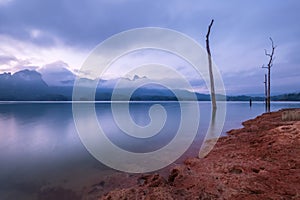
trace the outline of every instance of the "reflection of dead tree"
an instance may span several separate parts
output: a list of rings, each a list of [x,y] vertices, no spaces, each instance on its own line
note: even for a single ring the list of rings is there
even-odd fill
[[[268,84],[267,91],[267,99],[266,104],[267,112],[270,112],[270,88],[271,82],[270,84],[271,78],[271,68],[273,64],[274,58],[274,54],[276,46],[274,46],[274,43],[271,37],[270,37],[272,48],[271,53],[268,53],[266,49],[265,50],[265,55],[269,57],[269,61],[267,65],[267,67],[262,66],[264,67],[261,68],[267,68],[268,70],[268,75],[267,86]]]
[[[208,55],[209,70],[210,80],[211,93],[211,97],[213,109],[214,111],[217,108],[216,103],[215,91],[214,84],[214,80],[213,76],[212,65],[211,54],[209,44],[209,37],[212,25],[213,25],[214,20],[212,18],[212,20],[208,28],[208,31],[206,37],[206,47]]]

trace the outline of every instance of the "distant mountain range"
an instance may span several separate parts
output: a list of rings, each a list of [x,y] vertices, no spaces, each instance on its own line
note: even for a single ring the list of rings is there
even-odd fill
[[[71,101],[72,99],[73,86],[76,76],[68,70],[62,67],[58,70],[62,73],[53,72],[43,69],[38,72],[34,70],[22,70],[13,74],[7,73],[0,74],[0,101]],[[149,84],[135,90],[130,99],[134,101],[165,101],[178,100],[174,93],[178,93],[181,98],[180,100],[192,100],[193,95],[195,95],[199,101],[210,101],[210,95],[206,94],[194,93],[181,89],[171,91],[161,85]],[[136,75],[132,79],[124,78],[120,78],[108,80],[100,80],[96,90],[95,99],[97,101],[110,101],[112,96],[113,89],[116,83],[121,79],[125,82],[125,86],[114,92],[114,100],[118,100],[120,101],[128,99],[129,90],[133,85],[139,81],[142,82],[147,80],[147,77],[140,77]],[[254,97],[242,95],[242,96],[219,96],[222,99],[230,101],[248,101],[251,99],[254,101],[264,101],[264,97]],[[291,94],[286,94],[274,96],[273,95],[272,100],[277,101],[300,101],[300,93],[293,93]],[[85,78],[80,79],[84,86],[87,87],[95,81]],[[76,100],[87,100],[84,96]]]

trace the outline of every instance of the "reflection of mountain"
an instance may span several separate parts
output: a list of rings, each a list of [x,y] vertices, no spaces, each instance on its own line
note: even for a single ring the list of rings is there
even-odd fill
[[[40,73],[33,70],[23,70],[13,74],[9,73],[0,74],[0,101],[40,100],[47,100],[52,101],[58,100],[63,101],[68,100],[72,100],[73,85],[75,80],[75,74],[59,65],[55,70],[41,69]],[[148,83],[152,81],[145,77],[140,77],[136,75],[131,79],[125,78],[118,78],[107,80],[101,80],[97,83],[93,80],[85,78],[81,78],[80,81],[82,87],[89,87],[94,84],[98,85],[95,96],[95,100],[99,101],[103,100],[107,101],[111,100],[113,91],[114,93],[113,100],[134,100],[138,101],[147,100],[177,100],[175,93],[179,95],[181,100],[192,100],[194,93],[181,89],[176,89],[172,91],[158,84]],[[300,93],[296,94],[280,95],[272,97],[273,100],[282,101],[286,101],[290,100],[295,101],[300,101]],[[235,101],[247,101],[251,98],[253,100],[263,101],[264,97],[236,96],[228,96],[226,100]],[[198,100],[203,101],[209,101],[211,95],[195,93]],[[138,85],[142,85],[142,87],[138,87],[130,96],[131,88],[134,88]],[[118,82],[121,82],[119,89],[114,91],[113,90]],[[87,100],[84,96],[76,100]]]

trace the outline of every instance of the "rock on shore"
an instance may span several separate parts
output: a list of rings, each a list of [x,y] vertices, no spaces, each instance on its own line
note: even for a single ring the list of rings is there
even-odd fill
[[[229,131],[228,136],[220,138],[212,151],[206,157],[201,159],[195,158],[189,158],[182,164],[171,169],[167,180],[158,174],[150,174],[139,177],[136,185],[125,189],[119,189],[111,191],[100,198],[101,200],[128,199],[153,199],[157,200],[168,199],[300,199],[300,120],[295,119],[291,120],[285,117],[287,110],[282,110],[277,112],[267,113],[247,121],[243,123],[244,128]],[[293,109],[292,112],[300,112],[300,109]]]

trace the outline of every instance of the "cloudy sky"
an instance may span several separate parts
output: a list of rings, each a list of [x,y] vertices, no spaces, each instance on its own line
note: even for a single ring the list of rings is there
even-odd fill
[[[268,58],[264,54],[264,49],[270,50],[271,46],[269,38],[271,36],[277,46],[275,54],[276,58],[272,70],[272,94],[287,92],[300,92],[300,65],[300,28],[299,24],[300,14],[300,0],[254,0],[250,1],[232,0],[223,1],[211,0],[204,1],[200,0],[173,0],[157,1],[135,0],[89,0],[85,1],[69,0],[0,0],[0,72],[9,71],[13,72],[26,68],[32,69],[49,68],[57,69],[57,63],[63,63],[64,67],[74,71],[78,70],[89,54],[97,45],[114,34],[131,29],[151,26],[173,29],[189,36],[205,47],[205,35],[211,19],[215,19],[210,38],[213,59],[221,72],[225,85],[228,94],[258,94],[263,93],[263,79],[266,71],[260,67],[268,62]],[[150,52],[150,57],[157,55]],[[112,75],[117,75],[112,71]]]

